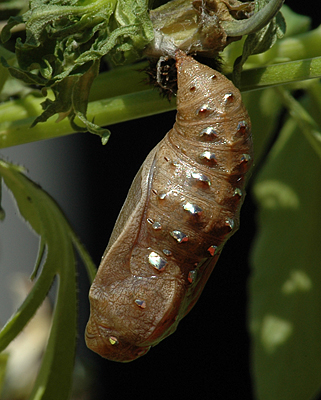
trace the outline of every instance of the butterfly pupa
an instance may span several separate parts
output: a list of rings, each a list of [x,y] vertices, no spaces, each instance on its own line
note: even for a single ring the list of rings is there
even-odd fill
[[[135,177],[115,226],[89,294],[91,313],[86,329],[86,342],[88,347],[107,359],[122,362],[131,361],[143,355],[152,347],[175,331],[179,322],[191,309],[198,299],[217,261],[226,240],[238,229],[240,208],[245,196],[245,175],[249,170],[252,163],[252,148],[251,123],[238,89],[222,74],[196,61],[182,52],[177,52],[177,76],[178,82],[176,123],[164,138],[149,154]]]

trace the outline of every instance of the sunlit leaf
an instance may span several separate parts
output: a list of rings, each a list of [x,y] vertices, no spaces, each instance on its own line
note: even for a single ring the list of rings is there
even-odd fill
[[[320,333],[321,329],[321,278],[320,237],[321,215],[320,211],[321,185],[321,171],[319,158],[294,119],[290,118],[284,126],[282,132],[255,182],[254,191],[259,207],[259,234],[255,243],[252,260],[253,270],[250,285],[250,323],[253,339],[253,369],[258,400],[295,400],[310,399],[320,389],[321,363]]]

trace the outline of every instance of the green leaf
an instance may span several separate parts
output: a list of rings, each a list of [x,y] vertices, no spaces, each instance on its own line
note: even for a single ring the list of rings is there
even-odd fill
[[[64,244],[64,247],[57,247],[52,250],[60,252],[60,257],[48,251],[48,263],[51,267],[56,266],[59,261],[60,275],[58,293],[53,322],[48,343],[43,360],[42,365],[32,392],[30,399],[42,399],[46,400],[65,399],[69,399],[71,388],[72,377],[76,345],[76,319],[77,311],[76,292],[75,269],[75,261],[71,242],[64,236],[62,231],[59,231],[55,234],[61,236],[60,240],[57,240],[57,245]]]
[[[1,40],[3,43],[9,40],[11,36],[11,29],[15,26],[24,22],[23,17],[21,16],[11,16],[9,19],[7,24],[5,25],[1,31]]]
[[[255,242],[252,257],[253,271],[250,283],[250,324],[253,340],[253,372],[258,400],[299,400],[312,398],[320,389],[321,361],[320,333],[321,327],[321,295],[320,242],[321,215],[319,211],[321,194],[321,176],[320,159],[303,133],[299,129],[296,118],[290,117],[283,127],[282,131],[256,181],[253,190],[259,206],[259,234]]]
[[[4,48],[5,47],[0,46],[0,61],[2,61],[0,64],[0,94],[6,81],[9,76],[9,72],[7,68],[9,65],[6,61],[4,66],[3,62],[6,58],[11,65],[15,60],[15,54],[11,52]]]
[[[87,272],[89,280],[92,284],[93,279],[94,279],[97,272],[97,268],[95,264],[93,262],[89,254],[84,246],[81,242],[80,240],[74,232],[75,231],[71,231],[70,233],[72,238],[73,243],[86,267]]]
[[[251,55],[247,60],[244,66],[245,70],[255,68],[261,66],[268,66],[282,62],[282,63],[290,61],[309,59],[320,56],[321,40],[321,26],[309,31],[304,31],[309,23],[309,19],[303,16],[292,17],[293,12],[285,12],[287,29],[284,37],[276,42],[273,47],[263,53],[256,55]],[[235,59],[242,53],[243,44],[245,40],[243,39],[239,41],[231,43],[224,51],[222,55],[225,64],[228,70],[231,70],[230,66],[234,63]],[[282,12],[290,10],[283,5]]]
[[[100,59],[106,55],[116,64],[134,61],[142,56],[142,51],[153,38],[153,27],[148,15],[148,0],[99,0],[89,1],[75,0],[67,2],[63,0],[58,0],[52,3],[45,0],[31,0],[30,9],[22,17],[10,19],[7,26],[2,30],[2,40],[7,41],[10,36],[10,29],[19,22],[26,22],[26,39],[24,43],[18,39],[16,45],[16,54],[19,67],[10,67],[9,71],[12,75],[28,84],[37,84],[53,90],[55,96],[55,100],[47,99],[43,104],[44,112],[34,121],[34,125],[45,121],[51,116],[57,113],[61,116],[68,116],[72,127],[77,130],[87,130],[103,137],[106,142],[107,132],[85,118],[91,84],[98,74]],[[77,114],[85,123],[85,127],[80,127],[75,124],[74,119]]]
[[[286,21],[286,31],[284,35],[284,37],[286,37],[296,35],[307,31],[310,30],[311,22],[311,18],[305,15],[301,15],[296,13],[292,10],[291,11],[290,7],[285,4],[282,7],[282,13]]]
[[[1,394],[2,389],[5,379],[6,369],[9,356],[9,355],[5,353],[1,353],[3,354],[0,354],[0,396]]]
[[[0,351],[4,349],[21,331],[35,313],[49,291],[55,276],[59,276],[57,297],[52,326],[49,340],[42,363],[41,368],[30,399],[41,399],[45,400],[68,399],[70,392],[76,341],[76,283],[75,260],[69,226],[58,206],[47,193],[21,173],[21,169],[4,161],[0,161],[0,172],[7,186],[14,196],[21,214],[35,231],[42,236],[42,243],[36,266],[38,270],[41,258],[43,263],[42,270],[31,291],[21,306],[0,332]],[[46,245],[46,254],[44,257],[44,241]]]
[[[281,99],[275,95],[275,91],[271,87],[270,89],[253,91],[247,92],[242,95],[243,100],[251,119],[255,156],[255,162],[253,168],[255,169],[261,166],[261,161],[275,136],[275,130],[278,125],[282,107]]]

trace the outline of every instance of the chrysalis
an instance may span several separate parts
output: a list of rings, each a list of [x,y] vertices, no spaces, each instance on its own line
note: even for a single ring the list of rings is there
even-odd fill
[[[239,90],[224,76],[181,52],[177,52],[178,91],[177,96],[177,116],[174,126],[148,156],[136,176],[117,221],[97,274],[90,291],[91,314],[86,330],[87,346],[102,356],[111,360],[123,362],[131,361],[143,355],[153,346],[175,331],[179,322],[191,309],[198,299],[216,263],[225,242],[238,228],[240,208],[244,198],[245,175],[252,164],[252,144],[250,119],[242,102]]]

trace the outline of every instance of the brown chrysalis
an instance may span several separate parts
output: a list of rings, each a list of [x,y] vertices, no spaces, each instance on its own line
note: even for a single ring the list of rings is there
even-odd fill
[[[97,274],[90,291],[91,314],[86,330],[87,346],[107,359],[123,362],[131,361],[143,355],[153,346],[175,331],[179,322],[191,309],[198,299],[216,263],[225,242],[238,229],[240,208],[244,198],[245,175],[252,164],[252,144],[250,119],[242,102],[239,90],[224,76],[181,52],[177,52],[178,91],[177,96],[177,115],[175,124],[165,137],[150,153],[141,167],[134,180],[117,221]]]

